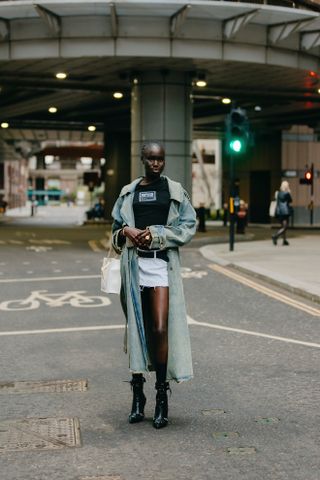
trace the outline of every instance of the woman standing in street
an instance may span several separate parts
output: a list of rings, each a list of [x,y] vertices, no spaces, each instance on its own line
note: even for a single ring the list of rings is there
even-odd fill
[[[196,216],[187,194],[180,184],[162,175],[165,164],[165,151],[159,143],[149,143],[142,146],[141,159],[146,174],[123,187],[112,211],[114,221],[112,229],[114,250],[121,254],[121,303],[126,319],[125,351],[129,352],[129,367],[132,374],[131,384],[133,392],[132,410],[129,416],[129,423],[136,423],[143,420],[146,398],[143,392],[144,373],[155,370],[156,374],[156,402],[153,420],[153,426],[158,429],[166,426],[168,422],[168,408],[167,391],[169,387],[169,380],[180,382],[191,379],[193,375],[189,336],[180,268],[179,247],[190,241],[196,230]]]
[[[289,244],[286,238],[286,231],[288,227],[289,219],[292,212],[292,208],[289,203],[292,203],[292,199],[289,184],[287,181],[283,181],[280,187],[280,191],[276,192],[276,216],[279,220],[281,224],[281,227],[276,234],[272,235],[272,240],[274,245],[277,245],[277,241],[280,236],[284,237],[283,238],[283,245],[288,246]]]

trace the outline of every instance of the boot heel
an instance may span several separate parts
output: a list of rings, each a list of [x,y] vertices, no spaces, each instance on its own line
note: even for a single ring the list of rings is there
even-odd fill
[[[133,377],[130,383],[133,392],[133,396],[132,407],[131,412],[129,416],[129,423],[138,423],[144,420],[144,410],[146,402],[146,398],[143,392],[143,384],[146,380],[143,376],[139,377]]]
[[[168,382],[160,383],[157,382],[155,386],[156,390],[157,390],[155,411],[153,419],[153,428],[160,429],[166,427],[168,423],[168,405],[167,390],[171,391]]]

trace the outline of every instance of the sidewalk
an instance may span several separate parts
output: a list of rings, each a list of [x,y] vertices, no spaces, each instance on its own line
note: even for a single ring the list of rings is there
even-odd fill
[[[211,261],[224,266],[231,266],[272,283],[280,287],[320,303],[320,234],[318,235],[306,235],[293,238],[289,238],[290,246],[282,246],[282,241],[278,242],[278,246],[274,246],[270,240],[265,240],[235,243],[233,252],[229,252],[229,246],[227,243],[221,244],[207,245],[200,248],[202,255]]]

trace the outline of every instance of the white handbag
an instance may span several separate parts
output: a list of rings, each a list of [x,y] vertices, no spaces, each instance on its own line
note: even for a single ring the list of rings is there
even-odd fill
[[[278,201],[274,200],[270,202],[269,211],[269,216],[271,217],[275,217],[276,213],[276,208],[277,202]]]
[[[103,263],[101,269],[101,290],[106,293],[111,294],[111,293],[118,294],[120,293],[121,284],[120,265],[120,261],[119,257],[112,257],[111,254],[112,248],[110,247],[108,254],[108,256],[103,259]]]
[[[274,217],[276,216],[277,202],[278,191],[276,191],[275,194],[275,200],[273,200],[270,202],[269,211],[269,215],[270,217]]]

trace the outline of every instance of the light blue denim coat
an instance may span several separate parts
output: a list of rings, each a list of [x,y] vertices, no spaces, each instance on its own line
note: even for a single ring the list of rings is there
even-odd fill
[[[189,380],[193,375],[190,343],[185,304],[180,268],[179,247],[190,241],[196,230],[196,214],[190,202],[188,195],[179,183],[165,177],[168,181],[170,196],[170,207],[166,226],[154,225],[149,226],[152,238],[150,249],[167,249],[168,256],[169,302],[168,335],[168,354],[167,381],[172,380],[179,382]],[[136,186],[141,180],[141,176],[122,189],[113,209],[112,214],[114,221],[112,228],[113,235],[112,242],[114,249],[121,254],[121,276],[122,284],[120,297],[122,306],[126,319],[125,351],[129,354],[129,367],[132,373],[144,373],[153,369],[148,354],[143,319],[139,283],[138,260],[136,249],[128,239],[123,247],[118,241],[119,230],[124,226],[134,227],[133,199]]]

